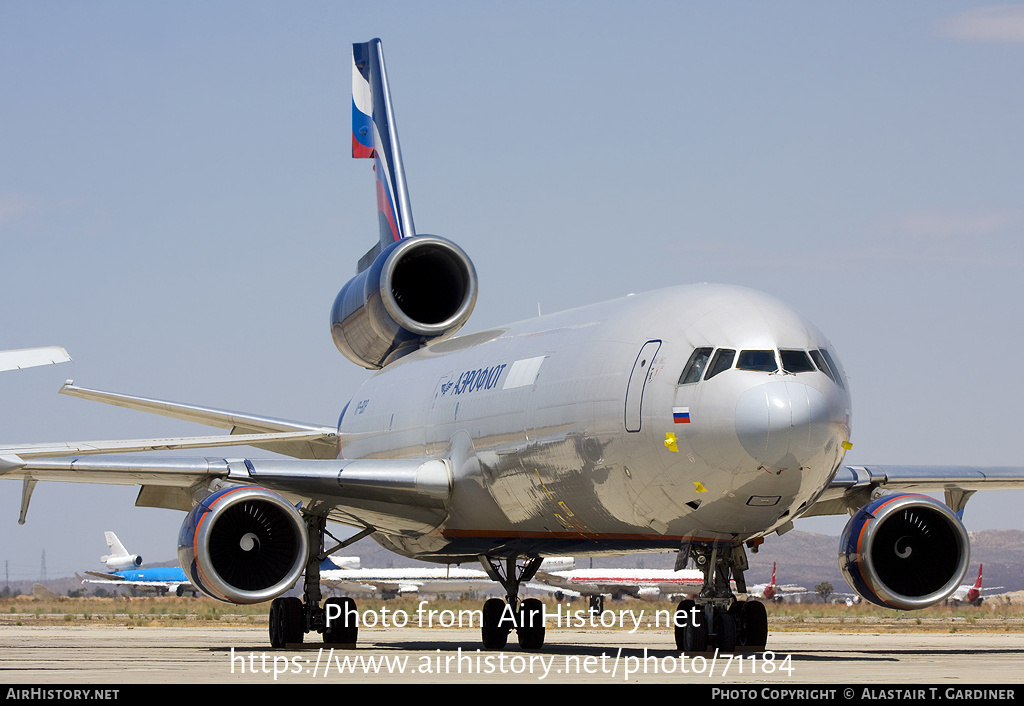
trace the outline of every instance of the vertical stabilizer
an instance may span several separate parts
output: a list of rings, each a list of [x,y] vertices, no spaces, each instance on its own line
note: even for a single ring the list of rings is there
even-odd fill
[[[380,234],[380,242],[359,262],[361,271],[390,243],[416,235],[413,220],[384,63],[380,40],[374,39],[369,42],[353,44],[353,95],[352,110],[353,124],[352,149],[354,158],[374,158],[374,166]]]
[[[127,557],[129,554],[115,533],[111,531],[104,531],[106,542],[110,551],[110,557]],[[105,557],[102,561],[106,561]]]

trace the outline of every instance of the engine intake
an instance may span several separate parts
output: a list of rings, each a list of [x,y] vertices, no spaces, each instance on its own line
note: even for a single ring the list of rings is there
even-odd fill
[[[259,487],[243,486],[217,491],[195,506],[186,517],[179,534],[178,555],[182,568],[195,586],[211,597],[230,602],[244,604],[260,602],[275,598],[291,588],[302,573],[308,556],[308,541],[305,524],[299,512],[279,494]]]
[[[332,335],[339,350],[353,362],[370,369],[379,369],[389,362],[430,342],[450,336],[460,329],[468,319],[475,305],[478,285],[475,269],[466,253],[454,243],[438,236],[419,235],[395,242],[382,251],[368,268],[349,281],[338,294],[332,308],[331,323]]]
[[[840,539],[839,566],[848,583],[864,598],[876,604],[897,609],[917,609],[936,604],[951,595],[962,583],[967,572],[970,552],[967,532],[957,516],[947,506],[928,496],[913,494],[893,494],[880,497],[863,507],[847,524]]]

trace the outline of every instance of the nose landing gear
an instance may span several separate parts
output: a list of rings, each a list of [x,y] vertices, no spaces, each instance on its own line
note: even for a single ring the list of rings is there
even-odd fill
[[[714,649],[724,652],[733,652],[738,647],[756,651],[763,650],[766,644],[768,631],[766,610],[760,602],[752,600],[737,601],[730,585],[731,575],[739,593],[747,593],[743,573],[748,567],[742,544],[720,553],[719,545],[689,544],[681,548],[677,566],[682,569],[692,557],[704,576],[704,586],[695,599],[685,599],[678,604],[675,615],[675,641],[678,649],[687,652],[701,652]]]

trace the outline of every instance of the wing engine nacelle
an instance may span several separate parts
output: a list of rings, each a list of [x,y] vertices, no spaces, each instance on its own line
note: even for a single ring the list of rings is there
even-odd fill
[[[970,552],[967,532],[955,513],[942,503],[928,496],[913,494],[882,495],[865,506],[847,523],[840,540],[839,567],[847,581],[862,597],[878,605],[899,609],[917,609],[936,604],[951,595],[961,584],[967,572]]]
[[[241,486],[217,491],[195,506],[186,517],[179,534],[178,555],[182,567],[192,584],[211,597],[239,604],[257,603],[275,598],[289,589],[302,574],[308,555],[307,530],[302,516],[285,498],[274,492],[254,486]]]
[[[338,349],[350,360],[369,369],[379,369],[391,361],[432,341],[451,336],[467,321],[475,305],[478,287],[476,271],[466,253],[454,243],[438,236],[418,235],[395,242],[383,250],[369,267],[348,282],[339,293],[332,308],[331,323],[332,335]]]

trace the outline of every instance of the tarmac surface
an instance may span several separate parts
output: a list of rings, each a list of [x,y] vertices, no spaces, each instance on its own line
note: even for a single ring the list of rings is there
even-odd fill
[[[758,684],[762,685],[835,684],[863,687],[872,684],[926,684],[959,685],[1024,683],[1024,634],[772,633],[768,644],[773,652],[729,655],[682,655],[676,648],[670,631],[660,630],[549,629],[543,651],[525,652],[516,645],[514,635],[505,651],[485,651],[480,647],[479,630],[452,628],[361,628],[358,648],[330,648],[317,641],[278,650],[269,648],[266,628],[230,627],[176,628],[99,626],[39,627],[5,626],[0,627],[0,684],[38,687],[45,684],[77,685],[200,684],[476,683],[597,684],[625,683]]]

